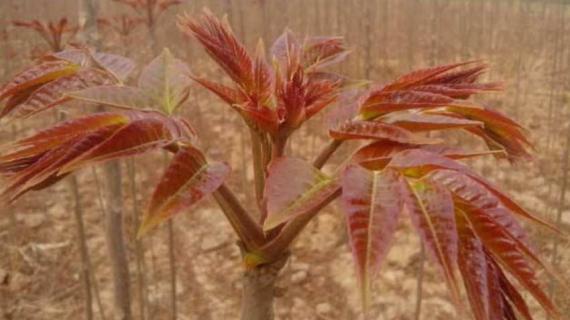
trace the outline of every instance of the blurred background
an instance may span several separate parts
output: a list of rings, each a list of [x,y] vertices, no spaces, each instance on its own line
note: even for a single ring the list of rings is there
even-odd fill
[[[354,51],[339,69],[352,77],[382,83],[412,69],[467,60],[484,60],[491,66],[485,80],[505,81],[506,91],[475,98],[482,104],[509,114],[527,127],[536,147],[536,161],[514,165],[488,158],[470,161],[477,170],[507,190],[529,210],[547,218],[568,233],[570,229],[570,191],[568,187],[570,125],[570,1],[487,0],[184,0],[167,7],[150,26],[145,12],[113,0],[99,0],[99,40],[104,51],[127,55],[143,65],[165,46],[191,66],[193,72],[218,79],[223,76],[194,41],[181,33],[176,26],[177,14],[196,14],[205,6],[218,15],[226,14],[235,34],[253,51],[259,37],[268,45],[287,28],[299,35],[342,35]],[[205,200],[195,212],[177,217],[169,229],[164,227],[139,242],[134,241],[134,216],[144,208],[163,164],[161,153],[136,159],[136,184],[126,178],[128,170],[123,162],[123,205],[131,281],[131,297],[134,319],[236,319],[239,313],[241,264],[239,250],[229,226],[213,202]],[[40,192],[28,194],[13,206],[0,205],[0,319],[86,319],[79,243],[73,211],[77,208],[67,184],[62,183]],[[285,269],[279,284],[283,292],[277,303],[277,319],[358,319],[360,303],[342,217],[333,203],[312,222],[294,246],[292,259]],[[441,278],[424,258],[416,236],[405,223],[375,285],[370,319],[453,319],[457,317]],[[81,9],[77,0],[0,0],[0,84],[5,82],[34,59],[53,49],[37,32],[12,22],[57,22],[66,17],[68,25],[60,45],[82,42],[78,28]],[[196,86],[182,112],[197,129],[204,147],[212,158],[228,160],[234,169],[232,185],[243,192],[238,195],[254,209],[248,134],[239,117],[212,95]],[[105,246],[99,168],[78,173],[80,204],[83,209],[90,264],[89,277],[94,319],[113,319],[112,277]],[[535,227],[528,227],[538,251],[566,277],[570,277],[570,243]],[[327,139],[326,110],[297,133],[289,149],[294,156],[312,159]],[[0,144],[21,137],[54,122],[58,115],[49,112],[33,119],[0,124]],[[548,291],[566,316],[570,314],[570,296],[544,276]],[[72,116],[86,110],[79,105],[58,110]],[[478,143],[452,134],[457,143]],[[346,148],[335,157],[337,162],[352,149]],[[538,319],[546,318],[531,300]]]

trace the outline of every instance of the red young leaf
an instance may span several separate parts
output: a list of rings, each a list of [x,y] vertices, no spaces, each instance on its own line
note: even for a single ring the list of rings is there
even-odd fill
[[[417,70],[404,75],[399,78],[395,81],[384,87],[384,91],[400,90],[427,83],[431,80],[442,74],[444,74],[449,71],[465,65],[473,63],[474,62],[463,62],[454,64],[438,66],[424,69]]]
[[[499,91],[503,89],[502,84],[498,83],[471,83],[467,84],[459,83],[452,83],[450,84],[433,84],[423,85],[417,86],[413,88],[414,91],[427,92],[444,95],[456,99],[466,99],[475,94],[485,91]]]
[[[244,103],[248,98],[240,91],[232,88],[209,80],[204,78],[192,77],[192,79],[205,88],[211,91],[215,94],[225,102],[232,106],[238,104]]]
[[[53,53],[43,58],[48,61],[53,60],[64,60],[79,65],[86,65],[90,60],[94,62],[95,66],[98,67],[114,76],[116,80],[125,81],[135,68],[133,60],[116,54],[101,52],[93,52],[86,48],[81,48],[77,49],[71,49]]]
[[[421,144],[436,143],[437,141],[428,139],[414,134],[407,130],[394,125],[373,121],[358,121],[354,120],[345,123],[337,128],[329,130],[331,137],[338,140],[357,139],[365,139],[384,140],[407,144]]]
[[[124,114],[110,113],[100,113],[63,122],[51,128],[40,131],[30,137],[20,140],[8,145],[6,149],[11,149],[10,153],[0,156],[0,162],[7,162],[29,157],[47,151],[79,136],[87,134],[109,126],[120,125],[126,124],[129,120],[128,116]]]
[[[403,111],[411,109],[430,109],[447,106],[460,105],[452,98],[439,94],[424,92],[407,90],[403,91],[393,91],[373,90],[368,95],[363,97],[359,112],[364,119],[370,119],[374,118],[398,111]]]
[[[68,121],[53,128],[40,132],[34,136],[15,143],[17,149],[0,157],[0,173],[9,176],[3,195],[13,200],[28,190],[36,189],[47,181],[53,181],[57,177],[86,164],[139,153],[152,149],[167,146],[181,139],[186,143],[192,143],[193,132],[186,122],[180,119],[166,117],[158,113],[142,112],[132,112],[124,114],[99,114]]]
[[[59,169],[74,159],[108,138],[112,133],[120,127],[120,125],[111,125],[87,134],[79,136],[56,147],[44,153],[39,157],[32,157],[37,160],[20,169],[14,175],[10,176],[5,187],[2,192],[2,196],[7,198],[12,202],[22,195],[27,191],[31,189],[38,189],[38,185],[46,185],[45,182],[53,179],[59,175]]]
[[[358,277],[362,292],[362,297],[365,307],[369,300],[370,282],[379,269],[391,246],[401,212],[403,208],[402,195],[403,184],[400,176],[396,171],[388,169],[383,171],[368,171],[356,165],[351,165],[345,169],[342,178],[342,205],[346,218],[351,248],[357,268]]]
[[[162,148],[179,140],[184,138],[187,142],[192,138],[185,134],[183,126],[175,120],[154,112],[144,113],[135,113],[133,119],[127,124],[115,132],[107,139],[67,164],[59,170],[63,173],[75,170],[82,165],[109,160],[121,157],[144,153],[149,150]]]
[[[435,169],[450,169],[462,172],[470,172],[469,168],[458,162],[439,154],[419,149],[412,149],[399,152],[393,156],[388,166],[403,171],[408,176],[419,177]]]
[[[96,69],[90,68],[81,70],[74,74],[59,78],[44,85],[32,93],[26,101],[18,106],[12,113],[15,113],[14,117],[19,118],[26,118],[59,105],[67,101],[66,93],[98,85],[110,84],[112,80],[108,75]]]
[[[203,46],[212,59],[239,85],[248,92],[254,82],[253,70],[254,62],[243,45],[237,40],[227,22],[222,22],[214,17],[209,11],[205,10],[203,14],[197,20],[188,16],[180,17],[178,21],[178,25],[183,32],[196,38]]]
[[[490,320],[489,315],[489,303],[491,295],[489,291],[487,275],[487,260],[485,251],[482,243],[477,237],[468,222],[463,215],[459,214],[456,218],[459,239],[458,266],[462,276],[465,288],[475,320]]]
[[[536,299],[550,315],[558,319],[560,315],[557,309],[550,300],[546,294],[540,287],[539,283],[534,270],[521,249],[520,245],[507,230],[491,217],[485,214],[483,210],[466,207],[464,207],[462,211],[473,227],[477,235],[488,249],[498,261],[500,265],[504,266]]]
[[[343,61],[351,52],[345,48],[343,38],[341,37],[314,37],[308,39],[303,52],[303,62],[306,69],[310,71],[315,71]]]
[[[268,177],[266,182],[265,195],[267,202],[268,215],[263,227],[266,231],[272,229],[296,217],[307,213],[322,204],[326,200],[338,191],[339,186],[337,181],[326,176],[318,170],[307,163],[301,160],[293,158],[282,157],[275,160],[271,163],[268,172]]]
[[[518,291],[503,272],[500,268],[497,268],[499,272],[499,281],[502,293],[506,296],[519,312],[526,320],[531,320],[533,319],[531,315],[527,304]]]
[[[186,147],[180,149],[174,157],[165,172],[161,180],[154,191],[148,210],[145,214],[137,236],[139,237],[153,228],[175,215],[184,211],[189,210],[197,203],[206,196],[214,192],[224,181],[228,176],[230,172],[230,168],[227,164],[219,162],[211,163],[205,163],[200,152],[191,147]]]
[[[455,129],[462,128],[482,126],[482,122],[475,121],[454,117],[450,117],[442,115],[437,115],[426,113],[408,113],[404,114],[400,114],[392,116],[386,120],[387,122],[413,132],[419,132],[437,130]]]
[[[64,61],[51,61],[39,64],[25,70],[19,74],[13,77],[11,81],[6,84],[0,91],[0,101],[7,97],[24,91],[32,87],[46,83],[58,78],[76,73],[79,67],[80,66]]]
[[[444,186],[432,181],[423,179],[421,180],[407,180],[404,196],[404,205],[411,218],[412,222],[422,241],[427,251],[441,270],[445,278],[452,295],[453,300],[459,307],[459,291],[454,270],[457,264],[458,246],[458,239],[455,219],[454,204],[451,195]]]

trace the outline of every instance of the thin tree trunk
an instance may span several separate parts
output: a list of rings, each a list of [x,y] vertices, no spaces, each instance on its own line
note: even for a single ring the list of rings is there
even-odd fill
[[[245,270],[242,276],[242,285],[241,320],[274,320],[274,299],[276,295],[276,282],[280,272],[285,265],[288,259],[287,255],[273,263],[262,265],[257,267]]]
[[[135,255],[137,275],[137,284],[139,307],[139,319],[143,320],[146,319],[147,309],[146,276],[146,268],[144,258],[144,247],[141,239],[135,239]],[[136,178],[136,163],[134,158],[128,160],[127,165],[131,195],[133,203],[133,215],[134,233],[135,235],[140,225],[140,220],[139,218],[140,214],[139,205],[137,197]]]
[[[414,317],[415,320],[421,320],[421,309],[423,297],[423,282],[424,278],[425,260],[425,249],[423,245],[421,245],[420,257],[418,275],[417,281],[416,296],[416,301]]]
[[[130,302],[129,274],[128,261],[126,253],[126,248],[123,236],[123,218],[122,201],[121,172],[119,162],[115,161],[104,166],[106,207],[105,212],[105,226],[106,240],[113,276],[115,312],[118,319],[123,320],[129,320],[132,318]],[[83,31],[82,35],[86,43],[96,48],[100,46],[97,24],[98,9],[100,4],[98,0],[79,0],[79,21]]]
[[[171,319],[176,320],[177,318],[177,305],[176,301],[177,289],[177,272],[175,254],[174,249],[175,251],[175,244],[174,229],[172,220],[168,220],[168,229],[169,259],[169,263],[171,274],[170,272],[171,290],[170,294],[171,298]]]
[[[105,226],[107,246],[112,269],[115,300],[116,315],[118,319],[125,320],[132,319],[130,300],[129,270],[128,265],[127,252],[123,235],[124,234],[122,202],[121,173],[119,162],[112,162],[104,166],[106,209]]]

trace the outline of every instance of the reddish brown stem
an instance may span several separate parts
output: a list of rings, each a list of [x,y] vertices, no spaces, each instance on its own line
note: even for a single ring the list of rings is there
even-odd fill
[[[260,248],[265,242],[265,237],[260,226],[243,207],[233,192],[224,184],[213,194],[216,200],[232,226],[239,237],[245,244],[248,249]]]
[[[321,169],[326,163],[330,158],[338,149],[342,144],[342,141],[338,140],[332,140],[321,152],[313,162],[313,166],[319,169]]]
[[[309,212],[297,218],[286,224],[278,235],[266,245],[262,249],[265,258],[271,260],[279,258],[289,247],[312,218],[330,203],[341,195],[341,190],[339,187],[338,190]]]

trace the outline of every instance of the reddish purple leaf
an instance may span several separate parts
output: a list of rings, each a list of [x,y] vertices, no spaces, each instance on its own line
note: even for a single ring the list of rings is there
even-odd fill
[[[191,210],[201,199],[217,190],[222,184],[228,176],[230,172],[230,168],[227,164],[219,162],[209,163],[205,162],[201,153],[192,147],[180,149],[174,157],[156,188],[151,199],[148,211],[145,214],[137,236],[139,237],[166,220],[181,212]]]
[[[350,243],[362,292],[362,297],[365,308],[369,300],[370,284],[372,279],[378,271],[392,244],[392,240],[397,227],[400,215],[403,208],[402,194],[404,186],[400,176],[396,171],[388,169],[383,171],[369,171],[359,166],[351,165],[344,170],[342,178],[342,186],[343,190],[341,201],[346,218]]]

